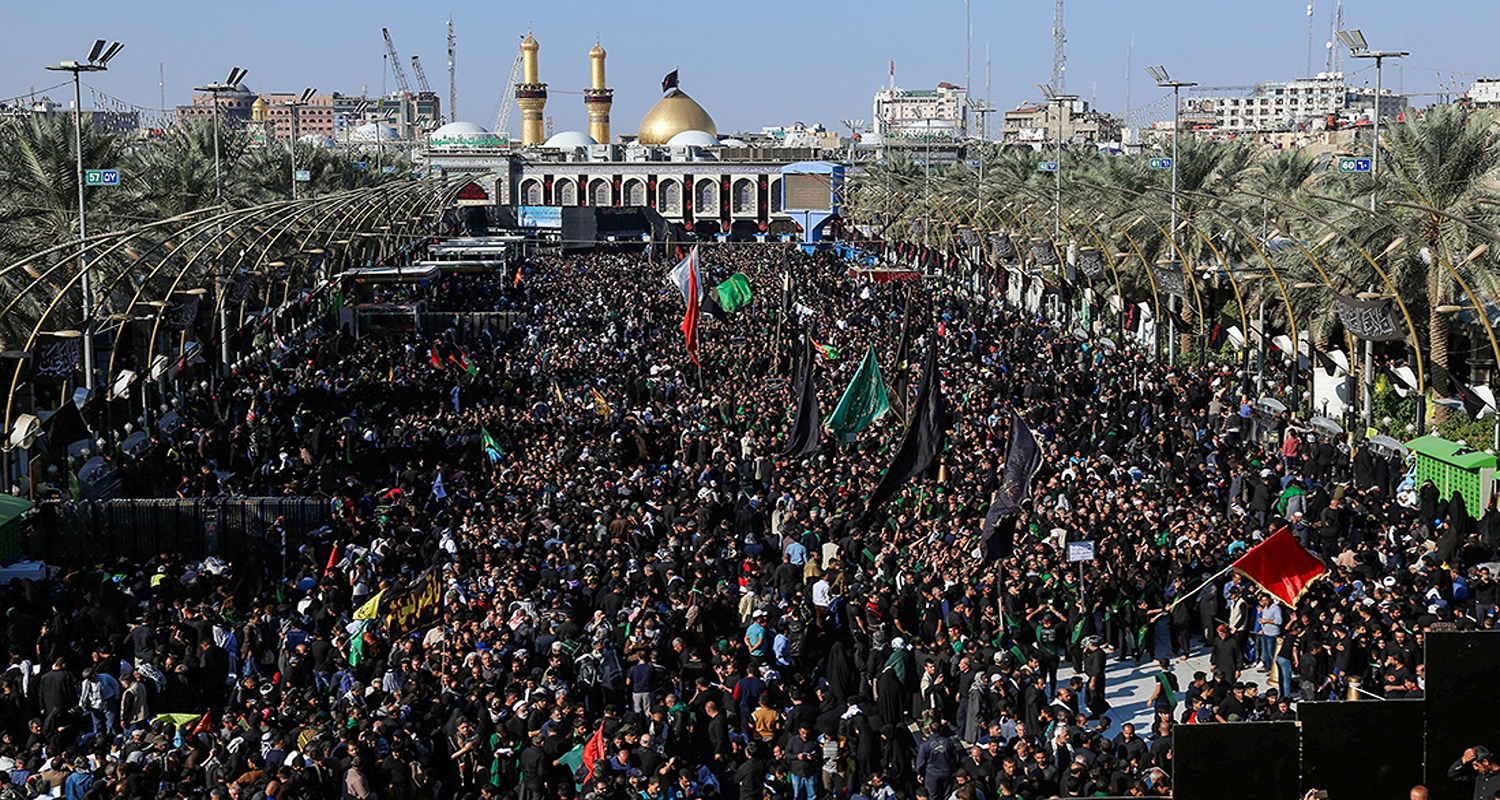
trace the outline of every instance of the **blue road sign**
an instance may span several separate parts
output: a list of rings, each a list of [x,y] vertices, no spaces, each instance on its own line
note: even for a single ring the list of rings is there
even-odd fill
[[[1038,163],[1037,170],[1043,172],[1055,172],[1059,170],[1059,164],[1055,161],[1043,161]]]
[[[1173,159],[1168,157],[1155,157],[1149,159],[1148,164],[1149,169],[1156,170],[1168,170],[1172,169],[1173,163]]]

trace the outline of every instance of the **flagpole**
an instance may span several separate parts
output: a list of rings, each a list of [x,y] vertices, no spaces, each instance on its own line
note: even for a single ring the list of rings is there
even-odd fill
[[[1178,605],[1201,590],[1205,586],[1211,583],[1231,571],[1235,568],[1235,562],[1231,564],[1198,584],[1192,591],[1184,593],[1155,616],[1150,619],[1152,623],[1169,613]]]

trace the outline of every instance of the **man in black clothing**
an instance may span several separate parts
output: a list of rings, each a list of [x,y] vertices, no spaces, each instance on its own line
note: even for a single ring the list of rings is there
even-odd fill
[[[1448,777],[1453,780],[1472,784],[1474,788],[1472,797],[1476,800],[1492,800],[1500,795],[1500,767],[1488,749],[1482,746],[1473,746],[1464,751],[1460,759],[1452,764],[1448,770]]]
[[[735,772],[734,779],[739,788],[739,800],[763,800],[767,767],[765,756],[765,746],[760,742],[751,742],[747,747],[748,758]]]
[[[1221,624],[1217,628],[1217,635],[1212,644],[1211,664],[1214,672],[1219,677],[1227,681],[1232,681],[1236,680],[1243,665],[1243,651],[1239,646],[1236,638],[1231,634],[1227,625]]]

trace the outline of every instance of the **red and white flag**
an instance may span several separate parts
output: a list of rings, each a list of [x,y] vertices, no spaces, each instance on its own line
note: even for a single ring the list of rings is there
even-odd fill
[[[699,272],[698,249],[695,245],[688,255],[668,274],[668,281],[678,287],[683,296],[686,307],[685,314],[681,325],[689,358],[695,364],[700,364],[697,351],[698,339],[698,325],[703,291],[703,286]]]

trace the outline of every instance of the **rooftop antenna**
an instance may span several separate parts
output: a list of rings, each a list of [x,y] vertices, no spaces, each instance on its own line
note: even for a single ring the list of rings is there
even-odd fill
[[[972,95],[972,32],[971,9],[971,0],[965,0],[966,44],[966,61],[965,92]],[[966,124],[968,116],[965,112],[964,117]],[[965,134],[969,133],[965,129]]]
[[[1314,21],[1315,8],[1313,2],[1309,2],[1306,6],[1306,14],[1308,22],[1308,34],[1307,57],[1306,74],[1308,78],[1314,77],[1313,68],[1313,59],[1315,36],[1315,19]]]
[[[456,86],[456,42],[452,15],[450,14],[447,23],[447,46],[449,81],[449,121],[455,121],[459,119],[456,110],[457,93]]]
[[[1064,0],[1055,0],[1053,35],[1054,43],[1053,69],[1051,87],[1058,93],[1065,93],[1065,65],[1066,59],[1065,50],[1066,36],[1064,24]]]
[[[1127,46],[1127,74],[1125,90],[1125,108],[1124,117],[1125,127],[1128,132],[1130,126],[1131,112],[1131,98],[1133,63],[1133,56],[1134,36],[1132,35]],[[1122,139],[1126,133],[1122,131]]]

